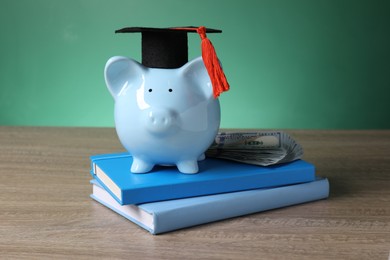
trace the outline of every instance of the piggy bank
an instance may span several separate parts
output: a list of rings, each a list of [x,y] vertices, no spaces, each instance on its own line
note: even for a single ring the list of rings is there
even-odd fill
[[[218,131],[220,122],[220,107],[218,99],[214,98],[210,79],[201,56],[176,69],[163,69],[146,67],[136,61],[129,58],[116,56],[109,59],[105,67],[105,78],[106,84],[115,102],[115,123],[117,134],[122,144],[134,158],[130,170],[134,173],[145,173],[151,171],[155,165],[176,165],[180,172],[189,174],[198,173],[198,160],[204,159],[204,153],[212,143]]]

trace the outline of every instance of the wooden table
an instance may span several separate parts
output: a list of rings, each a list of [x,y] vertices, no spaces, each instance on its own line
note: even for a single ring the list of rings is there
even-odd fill
[[[152,235],[89,198],[91,192],[89,168],[89,155],[123,151],[113,128],[56,128],[4,127],[0,128],[0,258],[72,259],[107,258],[144,259],[388,259],[390,250],[390,131],[288,131],[305,149],[304,159],[316,164],[318,175],[330,178],[331,194],[329,199],[207,224],[156,236]]]

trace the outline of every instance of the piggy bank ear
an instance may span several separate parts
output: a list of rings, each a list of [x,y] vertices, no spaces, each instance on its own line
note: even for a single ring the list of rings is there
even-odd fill
[[[201,56],[191,61],[186,64],[181,68],[183,75],[187,81],[191,82],[191,84],[197,86],[203,93],[206,97],[207,98],[213,98],[213,90],[210,78],[207,71]]]
[[[104,72],[105,80],[107,86],[109,91],[115,100],[122,92],[123,94],[125,90],[133,85],[140,85],[142,81],[143,69],[145,68],[141,64],[134,60],[124,57],[116,56],[109,59],[106,64]]]

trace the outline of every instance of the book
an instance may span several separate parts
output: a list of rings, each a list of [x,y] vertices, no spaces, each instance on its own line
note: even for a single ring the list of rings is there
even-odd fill
[[[143,174],[135,174],[130,172],[130,168],[132,161],[132,156],[127,153],[122,153],[118,154],[110,154],[91,156],[91,173],[112,196],[122,205],[137,204],[183,198],[239,191],[262,188],[274,187],[299,183],[308,182],[315,180],[315,166],[302,160],[298,160],[290,163],[265,167],[254,165],[240,163],[221,159],[207,158],[199,163],[199,173],[190,175],[180,173],[176,167],[160,166],[155,167],[151,173]]]
[[[266,189],[260,189],[228,193],[197,197],[141,204],[139,205],[121,205],[95,180],[91,181],[93,188],[92,198],[102,204],[153,234],[159,234],[193,226],[254,213],[313,201],[327,198],[329,195],[329,183],[326,178],[318,179],[311,182]]]
[[[91,173],[112,196],[122,205],[136,204],[208,195],[253,189],[274,187],[312,181],[315,180],[315,166],[302,160],[298,160],[290,163],[265,167],[235,162],[221,159],[207,158],[199,163],[199,174],[184,174],[179,172],[176,167],[160,166],[155,167],[152,172],[145,174],[137,174],[129,172],[132,161],[132,156],[128,153],[120,153],[118,154],[108,154],[93,156],[91,158]]]

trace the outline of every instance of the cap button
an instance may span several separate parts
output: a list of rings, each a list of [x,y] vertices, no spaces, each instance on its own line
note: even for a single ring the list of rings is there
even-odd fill
[[[197,28],[197,32],[200,36],[200,37],[202,40],[206,38],[207,38],[206,35],[206,28],[203,26]]]

